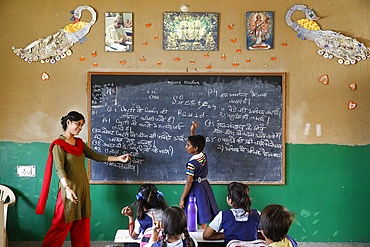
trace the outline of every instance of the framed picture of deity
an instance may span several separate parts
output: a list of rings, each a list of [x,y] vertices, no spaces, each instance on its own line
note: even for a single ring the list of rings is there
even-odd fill
[[[197,51],[217,51],[219,46],[218,43],[219,13],[195,12],[165,12],[163,15],[163,50],[174,50]]]
[[[273,12],[246,12],[246,46],[248,50],[267,50],[273,48],[274,32],[274,17]]]

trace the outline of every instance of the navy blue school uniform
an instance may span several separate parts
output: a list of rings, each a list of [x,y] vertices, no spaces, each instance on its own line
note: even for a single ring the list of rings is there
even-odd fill
[[[212,189],[207,179],[208,171],[208,166],[206,154],[203,152],[192,156],[188,162],[186,166],[186,175],[189,175],[193,177],[193,183],[191,188],[185,200],[185,208],[187,208],[189,201],[189,197],[196,197],[196,202],[198,210],[198,214],[197,219],[198,224],[203,224],[208,223],[216,216],[219,211],[215,197]]]
[[[139,224],[139,227],[135,222],[135,227],[134,231],[138,234],[143,234],[147,229],[152,227],[153,225],[153,220],[149,215],[155,214],[154,215],[155,219],[160,221],[162,218],[163,210],[159,209],[155,209],[153,208],[148,211],[148,212],[144,214],[143,219],[139,220],[137,217],[136,220]]]
[[[224,242],[227,244],[231,240],[252,241],[258,239],[258,231],[260,216],[259,212],[255,209],[251,209],[249,213],[245,213],[244,209],[238,208],[240,209],[235,209],[225,210],[221,211],[209,225],[213,229],[217,232],[220,232],[223,228],[224,232]]]
[[[291,242],[293,247],[298,247],[298,245],[296,241],[291,237],[287,235],[286,238]]]
[[[140,224],[140,233],[144,233],[145,230],[152,227],[152,225],[153,219],[146,214],[145,214],[142,220],[137,219]]]

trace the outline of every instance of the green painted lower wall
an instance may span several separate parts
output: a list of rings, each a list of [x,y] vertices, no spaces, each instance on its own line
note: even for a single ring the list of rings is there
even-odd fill
[[[370,242],[368,222],[370,222],[370,146],[308,145],[300,145],[286,144],[286,185],[250,185],[253,202],[252,207],[261,210],[268,204],[277,203],[284,205],[296,213],[297,219],[291,228],[289,234],[301,242]],[[35,214],[35,206],[38,200],[49,143],[22,143],[0,142],[0,183],[10,187],[15,193],[17,197],[17,203],[8,210],[8,236],[10,241],[40,241],[50,226],[54,206],[57,184],[57,177],[53,176],[49,199],[45,215],[41,216]],[[127,228],[127,218],[121,215],[120,211],[123,206],[132,203],[139,185],[102,185],[92,184],[91,188],[93,207],[93,216],[91,220],[91,235],[92,241],[109,241],[114,239],[115,232],[119,228]],[[183,185],[158,185],[159,189],[163,192],[169,205],[177,205]],[[18,178],[16,172],[16,165],[37,165],[37,176],[33,178]],[[212,185],[220,209],[227,209],[226,198],[226,185]]]

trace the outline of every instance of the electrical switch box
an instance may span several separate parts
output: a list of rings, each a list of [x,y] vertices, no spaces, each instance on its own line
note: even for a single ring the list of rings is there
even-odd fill
[[[17,173],[18,177],[35,177],[36,175],[36,166],[34,165],[29,165],[25,166],[17,166]]]

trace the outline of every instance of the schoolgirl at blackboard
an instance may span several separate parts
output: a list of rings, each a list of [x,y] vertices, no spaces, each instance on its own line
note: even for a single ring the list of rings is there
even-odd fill
[[[187,152],[192,155],[186,166],[186,182],[179,202],[179,206],[184,209],[189,205],[189,197],[195,197],[198,210],[197,213],[197,221],[201,229],[205,229],[210,221],[216,216],[219,211],[213,191],[207,179],[208,169],[207,157],[203,150],[205,146],[205,137],[201,135],[195,135],[195,131],[198,126],[198,122],[192,122],[190,129],[191,136],[189,136],[186,145]]]

